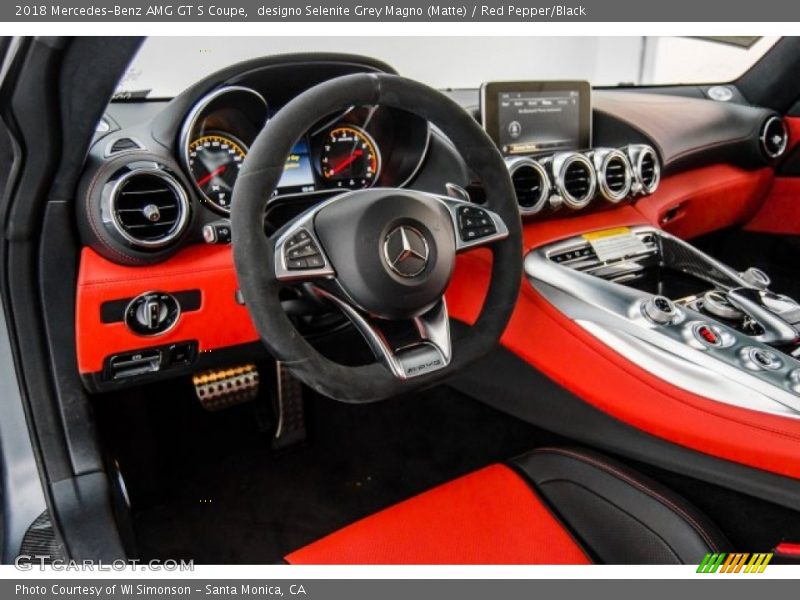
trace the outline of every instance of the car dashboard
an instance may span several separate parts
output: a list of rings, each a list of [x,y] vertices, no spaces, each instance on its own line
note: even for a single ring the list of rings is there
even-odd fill
[[[109,391],[220,366],[264,351],[239,293],[231,255],[230,204],[236,176],[262,125],[296,95],[322,81],[351,73],[392,72],[390,67],[372,59],[341,55],[291,55],[252,60],[210,75],[171,100],[112,102],[100,123],[79,187],[76,216],[83,245],[77,294],[76,333],[78,367],[86,387],[95,392]],[[567,147],[538,147],[531,151],[505,154],[524,226],[526,249],[603,224],[617,225],[643,221],[688,237],[701,233],[691,213],[707,211],[707,203],[698,201],[706,182],[697,175],[716,168],[740,202],[722,207],[720,227],[743,216],[733,212],[760,200],[758,196],[786,137],[782,122],[773,112],[738,101],[723,103],[710,100],[699,87],[694,97],[670,94],[668,90],[590,90],[587,84],[583,119],[592,136]],[[354,106],[314,124],[292,147],[279,187],[268,204],[264,227],[268,235],[312,206],[346,190],[370,187],[405,187],[482,202],[487,191],[472,176],[450,141],[423,119],[405,111],[377,106]],[[445,92],[486,126],[488,121],[480,90],[454,90]],[[341,328],[341,319],[320,319],[315,334]]]

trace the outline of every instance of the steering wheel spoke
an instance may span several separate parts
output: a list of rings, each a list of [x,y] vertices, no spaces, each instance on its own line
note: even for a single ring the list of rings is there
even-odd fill
[[[469,201],[441,195],[431,195],[444,204],[450,214],[455,233],[456,247],[457,252],[471,249],[476,247],[490,245],[508,237],[509,231],[507,226],[499,214]]]
[[[314,216],[318,210],[311,210],[301,216],[289,225],[287,229],[279,234],[275,242],[274,265],[277,280],[284,282],[299,282],[333,278],[336,274],[334,269],[322,246],[314,227]]]
[[[375,318],[356,307],[352,303],[329,290],[314,286],[314,292],[340,309],[361,334],[376,357],[397,379],[406,380],[436,371],[449,365],[452,357],[452,348],[447,308],[444,297],[426,312],[404,322],[384,320]],[[400,324],[405,326],[404,335],[390,334],[387,329],[397,329]]]

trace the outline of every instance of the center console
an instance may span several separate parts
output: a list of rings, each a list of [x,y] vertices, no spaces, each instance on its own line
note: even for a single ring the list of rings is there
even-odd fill
[[[674,385],[701,396],[740,407],[800,419],[800,304],[791,298],[770,291],[768,276],[755,268],[739,273],[685,242],[658,229],[646,226],[612,229],[582,235],[532,250],[525,259],[525,271],[532,286],[557,308],[598,339],[645,370]]]

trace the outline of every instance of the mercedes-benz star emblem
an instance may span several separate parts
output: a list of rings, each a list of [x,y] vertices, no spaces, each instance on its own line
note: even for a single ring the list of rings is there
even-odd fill
[[[429,249],[425,237],[417,230],[408,226],[399,226],[391,231],[387,236],[383,247],[384,257],[388,266],[397,274],[403,277],[413,277],[423,272],[426,268],[429,256]]]

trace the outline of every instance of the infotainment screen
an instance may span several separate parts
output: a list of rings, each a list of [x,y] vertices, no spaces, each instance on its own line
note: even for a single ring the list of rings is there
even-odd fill
[[[570,150],[583,150],[591,147],[591,119],[590,84],[584,81],[549,81],[545,82],[523,81],[519,82],[492,82],[483,84],[481,91],[481,111],[484,128],[505,156],[527,155]]]

